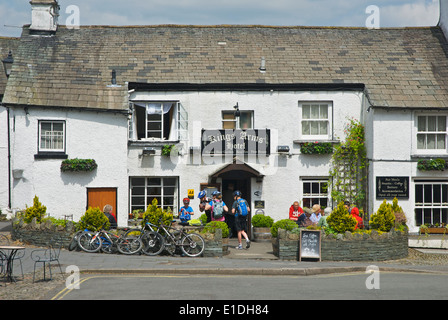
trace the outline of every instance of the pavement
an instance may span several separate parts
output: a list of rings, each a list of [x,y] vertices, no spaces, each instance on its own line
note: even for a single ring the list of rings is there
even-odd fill
[[[155,256],[137,255],[128,256],[119,254],[89,253],[78,251],[61,250],[60,259],[64,271],[67,266],[76,266],[83,273],[106,273],[183,274],[258,275],[287,275],[302,276],[322,274],[353,272],[366,272],[367,267],[372,265],[379,267],[381,271],[408,272],[448,273],[448,259],[436,264],[421,262],[414,263],[401,260],[396,261],[376,262],[367,261],[363,262],[348,262],[326,261],[321,262],[305,261],[282,261],[273,255],[271,242],[251,242],[250,249],[236,250],[237,239],[229,239],[229,254],[219,258],[209,258],[201,257],[195,258],[164,255]],[[33,246],[26,246],[25,253],[22,263],[24,273],[33,273],[34,263],[30,256],[32,251],[38,249]],[[427,249],[425,253],[432,253],[442,256],[448,255],[448,250],[438,250],[434,252]],[[0,222],[0,232],[8,232],[8,227],[4,222]],[[15,265],[15,275],[19,272],[19,265]]]

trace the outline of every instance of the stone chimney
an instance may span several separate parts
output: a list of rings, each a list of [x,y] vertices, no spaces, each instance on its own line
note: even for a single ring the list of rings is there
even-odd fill
[[[57,0],[31,0],[30,2],[32,10],[32,16],[30,30],[39,32],[40,33],[52,33],[56,32],[58,23],[59,10],[60,8]]]

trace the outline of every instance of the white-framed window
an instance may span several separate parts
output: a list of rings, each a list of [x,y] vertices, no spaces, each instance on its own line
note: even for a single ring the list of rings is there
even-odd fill
[[[38,150],[40,152],[65,152],[65,121],[41,120],[38,122],[39,126],[39,130],[38,137],[39,135]]]
[[[415,180],[415,220],[417,227],[423,224],[430,225],[448,223],[448,180],[439,180],[435,181],[427,180]]]
[[[129,139],[134,140],[166,140],[171,141],[188,140],[188,113],[181,103],[177,101],[150,101],[146,102],[133,102],[133,113],[129,122]]]
[[[158,206],[164,209],[170,208],[176,214],[178,210],[178,177],[130,177],[130,212],[140,209],[146,211],[147,207],[152,204],[153,198],[157,199]]]
[[[326,102],[299,102],[300,112],[300,116],[301,130],[300,134],[302,139],[323,140],[328,140],[332,135],[332,103]]]
[[[416,115],[417,129],[417,153],[446,153],[447,147],[447,115]]]
[[[240,110],[240,115],[239,117],[235,117],[235,112],[233,111],[222,111],[222,129],[240,129],[244,130],[248,129],[252,129],[254,128],[253,119],[253,111]]]
[[[302,179],[303,193],[303,207],[312,208],[313,205],[317,204],[321,205],[322,210],[330,205],[329,192],[329,179],[319,178],[314,179],[310,178],[308,179]]]

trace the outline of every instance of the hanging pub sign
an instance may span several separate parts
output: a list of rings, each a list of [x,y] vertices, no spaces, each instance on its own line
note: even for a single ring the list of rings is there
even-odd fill
[[[239,154],[260,155],[270,155],[270,130],[266,129],[234,130],[230,129],[222,130],[208,130],[202,129],[202,140],[201,149],[203,155],[218,154],[230,154],[235,155]]]
[[[376,177],[376,199],[392,199],[396,197],[398,199],[409,199],[409,185],[410,181],[409,177]]]

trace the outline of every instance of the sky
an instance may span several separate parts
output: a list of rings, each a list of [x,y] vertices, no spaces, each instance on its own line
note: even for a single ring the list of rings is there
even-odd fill
[[[132,0],[59,0],[60,12],[59,23],[63,25],[73,23],[73,11],[66,11],[73,5],[79,9],[79,19],[80,25],[146,25],[169,24],[196,25],[218,25],[222,24],[249,25],[297,26],[325,26],[364,27],[372,12],[366,13],[366,8],[372,5],[379,7],[379,28],[394,27],[433,26],[438,24],[439,14],[439,0],[274,0]],[[20,36],[22,26],[31,22],[31,7],[28,0],[0,0],[0,36]]]

